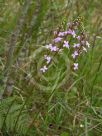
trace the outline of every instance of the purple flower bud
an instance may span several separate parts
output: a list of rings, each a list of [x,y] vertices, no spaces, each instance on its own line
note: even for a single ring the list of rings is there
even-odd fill
[[[74,63],[74,70],[77,70],[78,68],[78,63]]]
[[[83,41],[85,40],[81,41],[82,45],[85,45],[85,41]]]
[[[77,40],[80,41],[80,36],[77,36]]]
[[[63,47],[69,48],[69,46],[68,41],[64,41]]]

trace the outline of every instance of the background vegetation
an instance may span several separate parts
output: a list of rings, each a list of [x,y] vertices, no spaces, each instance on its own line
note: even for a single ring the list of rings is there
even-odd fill
[[[102,1],[100,0],[0,0],[0,135],[3,136],[102,136]],[[48,73],[43,75],[39,72],[39,68],[43,62],[42,61],[42,57],[45,52],[43,47],[50,41],[53,36],[53,31],[60,26],[63,25],[63,21],[69,22],[75,20],[79,16],[83,17],[82,23],[86,33],[87,33],[90,44],[90,48],[87,54],[82,56],[79,61],[80,62],[78,71],[76,72],[69,70],[68,73],[63,75],[63,72],[62,68],[66,66],[63,64],[61,59],[58,64],[54,63],[54,68]],[[60,83],[64,78],[65,80],[60,86]],[[55,60],[57,59],[55,56]]]

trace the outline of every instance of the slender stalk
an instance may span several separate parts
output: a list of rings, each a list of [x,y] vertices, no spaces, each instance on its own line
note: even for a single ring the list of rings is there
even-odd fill
[[[15,28],[12,34],[11,35],[10,41],[9,42],[9,46],[8,44],[9,48],[7,55],[7,59],[4,70],[4,81],[6,84],[5,85],[6,87],[4,87],[4,95],[7,91],[7,86],[9,81],[10,72],[12,64],[13,64],[13,60],[15,60],[13,58],[14,52],[16,45],[17,40],[20,33],[22,27],[23,27],[25,20],[26,15],[30,4],[31,4],[31,0],[26,0],[22,8],[21,9],[21,13],[20,17],[19,17]]]
[[[11,108],[14,103],[15,99],[11,102],[11,103],[8,109],[5,117],[3,123],[1,131],[2,129],[2,132],[5,126],[5,123],[8,115]]]

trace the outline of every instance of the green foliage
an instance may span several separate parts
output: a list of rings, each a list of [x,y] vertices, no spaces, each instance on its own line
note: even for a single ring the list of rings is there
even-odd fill
[[[101,1],[95,0],[34,0],[0,0],[0,135],[3,136],[85,136],[102,136],[102,68],[102,24]],[[63,30],[68,22],[77,20],[81,23],[80,30],[87,33],[90,44],[90,48],[86,55],[84,54],[78,61],[80,62],[79,66],[79,70],[76,72],[72,71],[70,67],[71,63],[71,59],[68,56],[68,52],[65,50],[63,54],[53,57],[53,63],[49,66],[49,70],[46,74],[41,74],[39,70],[42,64],[44,64],[43,57],[47,52],[44,47],[47,44],[54,38],[53,33],[55,30],[59,28]],[[75,42],[74,39],[71,44]]]
[[[64,132],[59,136],[68,136],[68,133]]]
[[[2,132],[3,136],[4,135],[9,132],[12,134],[15,133],[15,135],[17,134],[21,135],[25,135],[26,131],[27,127],[28,129],[29,117],[26,107],[25,107],[20,115],[16,128],[16,131],[14,131],[15,122],[16,122],[18,116],[21,109],[23,105],[19,100],[18,102],[18,98],[14,97],[11,97],[4,99],[0,101],[0,128]]]

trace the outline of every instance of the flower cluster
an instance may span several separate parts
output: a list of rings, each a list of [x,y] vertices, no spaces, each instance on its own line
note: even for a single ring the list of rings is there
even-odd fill
[[[77,20],[71,23],[68,23],[66,26],[66,30],[63,30],[63,31],[59,29],[56,31],[54,31],[54,37],[51,43],[45,46],[45,47],[48,51],[49,54],[45,55],[44,54],[44,59],[46,64],[40,69],[43,73],[47,71],[48,70],[48,66],[51,62],[53,53],[55,54],[59,53],[59,52],[64,50],[65,47],[69,52],[70,56],[68,56],[72,59],[73,65],[72,63],[73,70],[77,70],[78,68],[78,59],[77,59],[83,52],[87,52],[87,50],[90,46],[89,42],[85,39],[87,39],[85,34],[84,32],[80,32],[79,28],[80,24],[80,21]],[[52,55],[49,55],[50,54]]]

